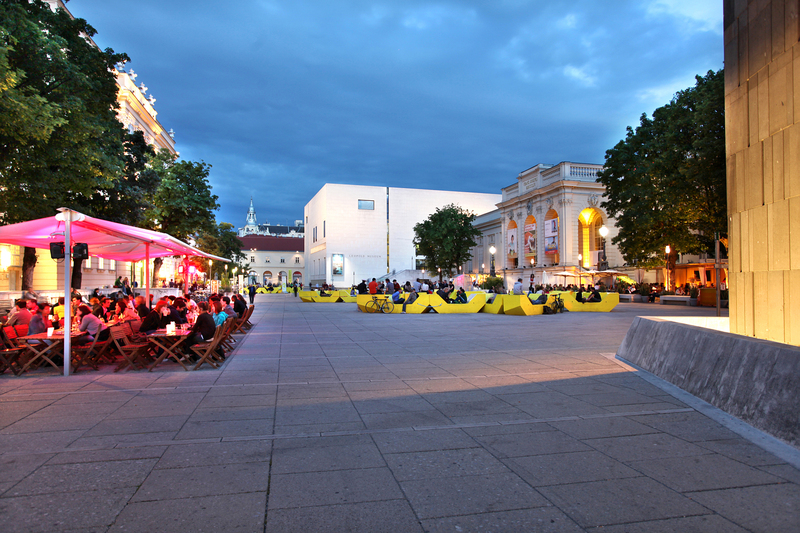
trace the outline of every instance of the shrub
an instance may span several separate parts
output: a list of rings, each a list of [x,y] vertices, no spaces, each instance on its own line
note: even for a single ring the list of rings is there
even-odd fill
[[[485,281],[481,284],[481,288],[486,289],[498,288],[502,288],[504,284],[502,278],[498,277],[487,277]]]

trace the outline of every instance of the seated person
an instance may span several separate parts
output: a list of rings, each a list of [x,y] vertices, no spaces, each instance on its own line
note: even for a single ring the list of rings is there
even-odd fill
[[[48,317],[50,313],[50,305],[46,303],[37,304],[36,312],[30,320],[28,334],[30,335],[47,332],[48,328],[53,327]]]
[[[398,304],[404,303],[406,301],[405,300],[402,296],[402,292],[398,289],[399,290],[395,290],[392,294],[392,299],[393,303]]]
[[[576,292],[576,301],[583,303],[594,303],[602,301],[602,297],[598,289],[596,287],[590,289],[591,291],[590,295],[584,299],[581,291]]]
[[[406,313],[406,306],[413,303],[417,299],[418,295],[416,291],[412,286],[409,290],[408,295],[403,302],[402,313]]]
[[[103,321],[99,318],[92,314],[91,309],[86,305],[81,304],[76,311],[76,320],[79,324],[78,329],[83,332],[87,332],[88,335],[78,337],[72,340],[73,344],[77,345],[90,343],[96,338],[100,341],[104,341],[108,339],[110,331]]]
[[[159,301],[154,309],[148,313],[148,315],[144,318],[140,327],[140,331],[146,334],[149,334],[154,332],[160,328],[160,322],[163,308],[167,307],[166,301]]]
[[[536,298],[531,300],[533,304],[538,305],[542,305],[546,303],[548,298],[547,294],[543,293],[539,295]]]
[[[440,296],[446,303],[450,303],[449,292],[450,294],[450,288],[446,286],[436,291],[436,294]]]
[[[16,303],[16,311],[5,324],[6,326],[23,325],[29,325],[33,315],[27,308],[27,301],[23,299],[19,299]]]
[[[456,297],[454,303],[466,303],[468,302],[465,291],[464,291],[463,287],[460,287],[456,293]]]

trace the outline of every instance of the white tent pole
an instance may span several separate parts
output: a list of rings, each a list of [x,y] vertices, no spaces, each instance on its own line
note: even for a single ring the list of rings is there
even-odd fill
[[[150,270],[149,266],[150,256],[150,247],[149,243],[145,243],[145,279],[146,301],[146,306],[151,309],[150,298]]]
[[[72,213],[69,209],[63,212],[65,220],[64,277],[65,294],[64,315],[64,351],[63,355],[64,363],[64,377],[70,376],[71,338],[71,264],[72,260],[71,245],[71,225]]]

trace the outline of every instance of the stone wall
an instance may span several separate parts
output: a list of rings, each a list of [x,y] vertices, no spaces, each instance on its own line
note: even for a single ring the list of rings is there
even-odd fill
[[[796,447],[800,447],[800,348],[778,343],[755,339],[673,321],[666,318],[636,317],[617,353],[620,358],[624,359],[763,431],[783,440]]]
[[[800,346],[800,123],[800,0],[724,0],[725,82],[728,209],[730,246],[729,265],[731,332]]]

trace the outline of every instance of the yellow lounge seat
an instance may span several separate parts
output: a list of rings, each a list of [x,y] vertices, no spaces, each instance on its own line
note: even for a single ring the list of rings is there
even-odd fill
[[[348,303],[355,303],[357,300],[357,294],[356,296],[352,296],[350,295],[350,291],[346,290],[338,290],[340,301]]]
[[[475,313],[479,312],[485,305],[486,301],[486,294],[481,292],[473,294],[468,297],[468,302],[464,304],[452,303],[446,303],[441,297],[436,294],[429,295],[429,309],[437,313],[446,314],[452,314]]]
[[[298,295],[302,302],[314,302],[314,297],[320,294],[316,291],[302,290],[304,291],[298,291]]]
[[[490,294],[486,294],[487,302],[481,310],[481,312],[493,314],[504,314],[504,306],[505,300],[508,295],[498,294],[494,295]],[[487,301],[492,297],[490,296],[495,296],[491,302]]]
[[[613,310],[619,302],[619,294],[615,292],[600,293],[602,298],[601,302],[583,303],[578,302],[575,298],[575,294],[571,292],[562,292],[561,296],[566,309],[571,312],[609,312]],[[591,293],[583,293],[584,297],[588,297]]]
[[[340,301],[340,297],[338,291],[334,291],[327,296],[323,296],[319,294],[311,297],[315,303],[335,303]]]
[[[544,305],[540,304],[534,304],[529,296],[525,295],[506,295],[503,304],[503,314],[522,316],[543,315],[545,305],[549,305],[553,302],[554,298],[548,295],[547,301]]]

